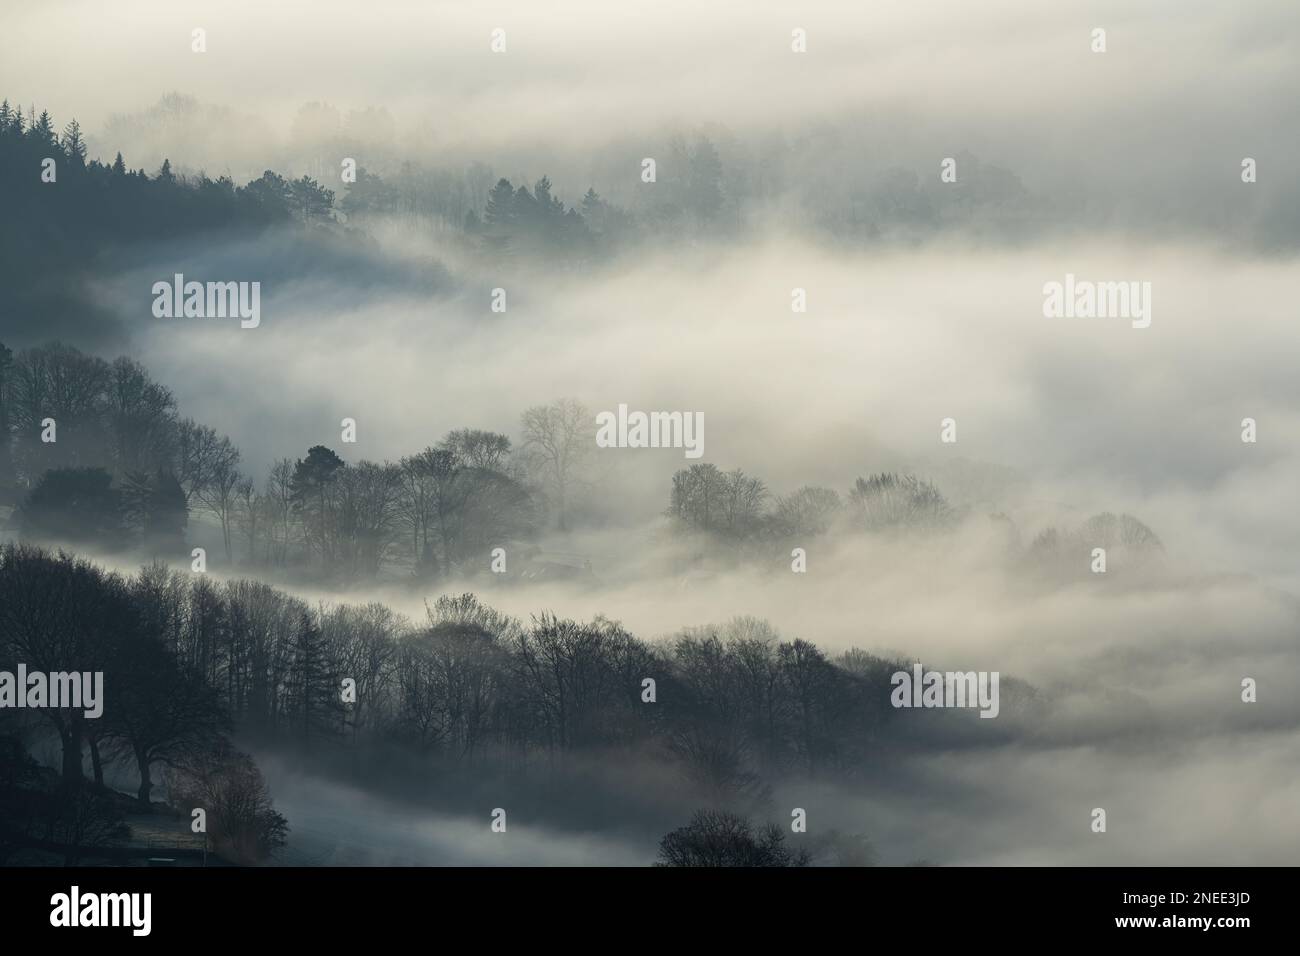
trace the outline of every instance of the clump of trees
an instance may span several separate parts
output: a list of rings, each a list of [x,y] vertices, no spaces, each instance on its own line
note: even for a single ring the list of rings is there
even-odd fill
[[[677,471],[673,478],[667,515],[681,528],[729,541],[816,536],[843,527],[873,532],[948,528],[954,523],[957,514],[934,484],[909,474],[884,473],[857,479],[845,500],[834,489],[807,485],[788,495],[773,498],[765,482],[738,469],[727,472],[708,462]]]
[[[249,567],[290,568],[339,581],[368,580],[396,571],[424,581],[485,571],[492,548],[533,540],[546,527],[571,530],[592,487],[595,421],[580,401],[563,399],[525,409],[520,418],[520,443],[497,431],[463,428],[396,462],[346,462],[330,447],[315,445],[302,457],[273,461],[261,483],[243,470],[239,447],[212,428],[179,416],[173,394],[131,358],[107,361],[56,343],[13,353],[0,345],[0,493],[20,502],[15,523],[31,538],[113,550],[136,547],[152,558],[187,559],[186,537],[195,515],[206,515],[220,530],[224,560]],[[711,463],[696,463],[673,474],[666,513],[677,532],[702,536],[742,554],[788,554],[790,546],[831,533],[928,534],[953,529],[962,516],[934,483],[912,474],[882,473],[859,477],[844,496],[830,487],[808,486],[776,496],[762,479],[738,469],[726,471]],[[1079,546],[1106,547],[1140,562],[1161,550],[1154,533],[1134,517],[1100,514],[1074,532],[1047,529],[1025,550],[1007,518],[1010,549],[1048,569],[1072,562]]]
[[[849,505],[853,523],[866,530],[877,531],[916,528],[940,528],[950,523],[954,513],[937,486],[913,476],[883,473],[864,479],[859,477],[849,495]]]
[[[689,529],[730,538],[741,538],[761,533],[766,523],[766,515],[763,506],[769,495],[766,485],[760,480],[747,475],[740,469],[725,473],[712,463],[703,463],[678,471],[673,477],[668,514]]]
[[[1094,549],[1104,549],[1108,571],[1149,565],[1158,560],[1165,550],[1163,544],[1153,530],[1132,515],[1104,512],[1092,516],[1076,527],[1070,528],[1047,527],[1038,533],[1025,551],[1023,557],[1026,564],[1038,573],[1066,579],[1090,577],[1094,560]]]
[[[6,865],[17,853],[35,851],[42,860],[51,856],[70,866],[124,842],[131,835],[122,810],[112,793],[102,788],[85,785],[69,786],[36,764],[17,739],[0,735],[0,865]]]
[[[527,410],[524,420],[525,445],[516,453],[507,435],[476,429],[455,429],[436,444],[396,462],[345,462],[330,448],[315,445],[301,458],[274,461],[261,485],[242,470],[240,449],[227,437],[178,413],[173,394],[135,361],[122,357],[110,363],[56,342],[14,354],[0,345],[0,494],[19,502],[17,524],[27,536],[108,550],[138,547],[151,556],[176,560],[189,556],[184,543],[193,513],[205,514],[220,529],[225,559],[266,567],[305,566],[345,579],[373,577],[390,565],[409,568],[424,579],[483,564],[491,547],[531,537],[544,519],[541,507],[550,503],[562,526],[587,450],[581,442],[587,412],[572,401]]]
[[[727,472],[710,463],[700,463],[675,472],[665,513],[678,533],[702,536],[739,554],[787,555],[788,548],[826,534],[923,535],[952,531],[964,517],[965,509],[954,507],[934,483],[914,475],[886,472],[857,478],[844,499],[832,488],[805,486],[786,496],[773,496],[763,481],[738,469]],[[1105,512],[1093,516],[1074,528],[1045,527],[1025,546],[1013,521],[1003,514],[988,515],[1002,537],[1010,560],[1054,581],[1072,580],[1089,573],[1093,549],[1105,548],[1110,569],[1150,567],[1163,552],[1163,544],[1153,530],[1132,515]]]
[[[383,176],[362,167],[339,206],[355,222],[379,215],[460,236],[499,266],[503,258],[516,255],[577,264],[667,235],[678,241],[735,235],[762,221],[774,201],[801,227],[839,246],[915,239],[953,228],[1006,236],[1041,229],[1041,201],[1027,190],[1015,174],[964,151],[956,155],[964,189],[938,193],[925,187],[921,171],[893,166],[865,171],[849,143],[819,140],[745,143],[714,128],[676,131],[649,152],[658,159],[654,187],[648,189],[622,149],[594,160],[604,196],[591,184],[578,202],[565,205],[547,175],[531,184],[496,176],[484,161],[449,168],[389,157]],[[326,137],[334,145],[310,155],[356,155],[336,137]],[[855,170],[852,178],[842,175],[845,162]],[[308,104],[303,115],[317,112],[320,104]]]
[[[747,818],[731,812],[715,810],[696,811],[689,824],[665,835],[660,842],[658,858],[654,866],[663,867],[805,867],[811,862],[810,854],[804,849],[793,850],[786,844],[783,830],[774,823],[756,829]]]
[[[436,600],[418,624],[379,604],[314,606],[266,584],[244,580],[222,582],[155,564],[126,579],[82,561],[19,544],[0,551],[0,633],[8,658],[52,669],[104,669],[110,690],[103,719],[91,722],[61,711],[41,711],[65,744],[64,776],[78,778],[88,746],[98,775],[104,760],[127,760],[139,773],[141,802],[149,800],[153,768],[173,766],[188,754],[206,751],[231,727],[251,739],[313,752],[397,742],[412,752],[457,762],[534,754],[552,757],[583,751],[650,751],[677,764],[699,792],[722,801],[763,802],[763,779],[786,772],[853,774],[865,769],[895,711],[889,706],[890,673],[907,665],[857,651],[831,658],[808,640],[783,638],[764,622],[741,617],[722,627],[688,628],[669,640],[649,644],[604,617],[582,622],[542,613],[525,623],[502,615],[469,594]],[[656,682],[656,705],[649,708],[642,697],[647,677]]]
[[[120,152],[107,164],[89,156],[85,136],[74,118],[60,132],[49,112],[11,106],[7,99],[0,103],[0,174],[10,186],[7,195],[13,223],[42,224],[42,234],[54,238],[60,227],[75,219],[79,229],[60,241],[88,249],[104,236],[123,239],[175,236],[213,229],[256,228],[287,222],[325,223],[333,220],[334,193],[307,176],[289,180],[269,170],[241,187],[224,175],[214,180],[202,174],[191,180],[178,176],[166,158],[154,175],[127,167]],[[41,181],[49,159],[54,161],[53,180]],[[57,190],[47,188],[50,181],[60,184]]]
[[[5,182],[4,215],[0,220],[0,327],[25,335],[80,326],[86,315],[102,311],[98,304],[85,300],[78,289],[82,277],[102,268],[103,260],[131,242],[169,240],[215,232],[250,235],[275,226],[292,226],[334,233],[334,193],[310,177],[287,178],[269,170],[241,187],[226,175],[213,179],[201,173],[191,179],[177,174],[166,159],[154,173],[128,168],[120,152],[110,163],[89,156],[85,136],[75,118],[60,131],[49,113],[15,107],[0,101],[0,182]],[[105,325],[117,318],[104,314]],[[75,391],[78,383],[65,383]]]
[[[52,554],[34,546],[11,544],[0,548],[0,660],[11,673],[20,661],[34,672],[103,672],[106,686],[103,715],[92,719],[76,708],[41,708],[29,713],[57,736],[62,746],[62,777],[71,784],[83,780],[85,753],[89,751],[96,783],[102,784],[105,761],[115,758],[132,761],[140,780],[139,801],[149,806],[153,766],[169,763],[181,754],[213,744],[228,725],[226,713],[209,683],[193,668],[178,660],[165,638],[165,620],[144,579],[128,579],[65,553]]]
[[[177,637],[177,628],[208,627],[212,622],[200,615],[180,618],[180,582],[161,579],[156,570],[127,578],[65,553],[53,554],[31,545],[10,544],[0,548],[0,669],[14,674],[20,662],[32,673],[102,673],[101,715],[89,718],[82,707],[7,709],[0,713],[0,850],[33,849],[64,853],[71,861],[122,841],[128,836],[118,798],[105,787],[106,768],[116,762],[131,770],[139,781],[135,802],[142,811],[152,811],[156,775],[160,768],[179,787],[168,789],[168,799],[210,799],[193,805],[215,810],[241,859],[262,858],[282,842],[283,820],[273,813],[252,760],[234,750],[225,735],[233,729],[227,694],[211,679],[216,664],[202,655],[212,648],[200,638],[196,647]],[[57,738],[63,752],[58,774],[35,767],[19,740]],[[290,682],[313,670],[314,663],[297,658],[285,671]],[[254,813],[256,840],[237,827],[240,813]],[[201,587],[185,604],[194,610],[212,606]],[[302,655],[304,640],[301,636],[293,651]],[[87,755],[94,779],[85,778]],[[298,708],[306,706],[299,697],[290,697]],[[289,694],[302,693],[298,683]]]
[[[589,254],[593,247],[593,235],[582,215],[553,195],[551,181],[544,175],[530,191],[527,185],[521,185],[516,189],[507,178],[500,179],[488,195],[481,223],[472,217],[467,224],[470,230],[480,235],[485,246],[500,255],[518,252],[535,254],[542,251],[557,255],[571,254],[578,252]],[[590,201],[595,204],[601,201],[590,191]]]
[[[274,809],[270,794],[259,770],[251,758],[223,740],[216,748],[191,752],[169,769],[166,780],[168,792],[173,803],[181,807],[200,807],[206,810],[207,836],[215,852],[232,862],[250,864],[266,859],[285,845],[289,828],[287,820]]]
[[[774,823],[756,825],[748,816],[727,810],[704,809],[696,812],[689,823],[666,834],[660,841],[656,867],[795,867],[818,866],[864,867],[876,864],[876,854],[870,840],[863,834],[848,834],[832,829],[816,836],[808,835],[801,840],[802,846],[793,849],[786,841],[786,830]]]
[[[229,746],[230,735],[360,773],[384,766],[395,751],[426,768],[528,768],[535,760],[551,768],[599,757],[602,763],[654,761],[665,768],[682,792],[710,807],[748,815],[769,805],[771,780],[790,774],[847,779],[869,773],[892,750],[940,740],[956,746],[971,740],[965,712],[945,711],[905,727],[890,704],[891,675],[910,664],[856,650],[831,657],[808,640],[783,637],[762,620],[740,617],[720,627],[689,628],[668,639],[648,643],[603,616],[584,622],[541,612],[525,622],[499,613],[470,594],[439,597],[417,623],[380,604],[313,605],[261,582],[221,581],[154,563],[129,576],[107,572],[84,560],[17,543],[0,549],[0,667],[11,671],[18,660],[46,671],[104,671],[104,716],[91,721],[75,710],[22,711],[30,733],[58,738],[63,750],[61,778],[68,786],[82,783],[87,755],[97,783],[114,761],[132,770],[139,781],[138,804],[151,806],[156,779],[163,780],[169,800],[199,801],[218,820],[229,851],[241,857],[270,853],[283,839],[283,827],[252,764]],[[1033,691],[1004,676],[1001,687],[1004,715],[1033,705]]]
[[[0,496],[21,500],[20,524],[31,535],[114,549],[133,542],[153,553],[178,555],[184,542],[190,506],[206,506],[221,514],[223,504],[228,504],[240,454],[231,441],[205,426],[178,416],[172,391],[153,380],[141,364],[124,356],[109,362],[60,343],[13,352],[0,345]]]

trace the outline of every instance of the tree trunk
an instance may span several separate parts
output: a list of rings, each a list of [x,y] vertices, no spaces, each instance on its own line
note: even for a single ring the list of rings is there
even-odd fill
[[[151,807],[150,798],[152,782],[150,775],[150,762],[147,756],[137,749],[136,756],[140,781],[137,796],[138,800],[143,807],[147,808]]]
[[[96,784],[102,786],[104,782],[103,766],[97,739],[92,737],[89,741],[89,746],[91,755],[94,778]]]
[[[81,738],[79,725],[74,721],[69,726],[68,730],[60,732],[62,747],[62,772],[63,780],[67,783],[81,783],[84,779],[82,764]]]

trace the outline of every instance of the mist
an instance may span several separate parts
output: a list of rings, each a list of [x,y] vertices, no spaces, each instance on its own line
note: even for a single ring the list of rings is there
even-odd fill
[[[1136,513],[1205,569],[1253,573],[1287,585],[1300,535],[1295,476],[1300,425],[1299,343],[1290,333],[1290,287],[1297,265],[1230,258],[1197,248],[1061,247],[1013,253],[943,247],[856,257],[772,240],[751,246],[656,253],[597,275],[461,274],[461,292],[424,294],[375,284],[338,306],[348,287],[329,280],[294,284],[266,298],[262,328],[247,331],[222,321],[147,318],[149,278],[183,270],[188,260],[171,258],[120,277],[105,294],[121,315],[139,315],[135,354],[174,388],[182,408],[236,437],[254,474],[278,457],[333,438],[343,416],[360,423],[352,458],[395,459],[464,424],[514,434],[522,408],[572,393],[591,409],[691,409],[705,414],[705,460],[756,472],[781,493],[807,483],[843,487],[868,470],[911,469],[942,478],[945,492],[960,497],[962,476],[984,462],[1011,469],[1022,479],[1010,488],[971,490],[990,511],[1018,509],[1031,515],[1109,510]],[[595,497],[609,525],[642,526],[664,510],[668,478],[688,463],[679,449],[600,449]],[[1066,274],[1145,277],[1152,283],[1153,324],[1139,330],[1123,319],[1043,318],[1042,285]],[[262,248],[213,257],[234,275],[275,269]],[[501,282],[511,295],[507,314],[489,312],[487,289]],[[1257,419],[1265,435],[1256,446],[1239,441],[1244,417]],[[792,287],[808,289],[808,314],[790,314]],[[940,422],[950,416],[957,422],[957,442],[940,443]],[[1230,301],[1240,319],[1227,324],[1220,304]]]
[[[265,560],[193,496],[182,549],[113,548],[47,538],[126,576],[155,561],[187,571],[191,546],[207,549],[213,582],[265,581],[324,613],[378,601],[401,617],[395,647],[438,630],[437,599],[469,593],[525,630],[547,612],[575,622],[613,621],[665,655],[683,635],[748,633],[757,618],[770,645],[803,638],[829,656],[860,649],[885,661],[1003,674],[1011,688],[997,721],[907,712],[860,775],[774,771],[746,812],[787,825],[790,807],[805,808],[818,828],[867,836],[884,865],[1287,865],[1300,853],[1300,567],[1300,338],[1294,330],[1300,247],[1299,140],[1300,10],[1283,0],[1256,4],[1246,20],[1210,4],[1022,4],[666,3],[632,16],[601,2],[354,5],[346,2],[133,4],[106,19],[87,1],[31,6],[0,37],[0,94],[82,123],[90,157],[156,172],[166,159],[185,189],[279,173],[333,191],[328,216],[125,239],[52,270],[59,308],[8,310],[0,339],[20,350],[57,338],[98,357],[129,356],[168,390],[176,408],[237,445],[239,472],[268,494],[272,468],[322,445],[347,463],[400,463],[467,427],[507,436],[513,453],[502,469],[537,505],[529,532],[499,542],[512,571],[499,574],[487,549],[429,572],[417,546],[383,549],[376,573],[341,575],[316,556],[304,518],[299,559]],[[681,766],[648,745],[569,755],[559,769],[538,757],[464,759],[378,749],[351,762],[235,727],[293,829],[279,862],[292,865],[648,865],[662,837],[711,797]],[[703,463],[761,479],[767,508],[811,485],[851,498],[857,480],[888,473],[932,483],[945,500],[942,529],[830,527],[732,540],[683,524],[671,498],[676,475],[698,463],[678,448],[591,448],[566,502],[527,459],[526,409],[577,401],[586,420],[621,407],[703,415]],[[498,178],[557,198],[560,214],[618,213],[582,245],[511,243],[489,207]],[[261,321],[155,316],[152,287],[174,277],[260,282]],[[1048,318],[1045,286],[1068,279],[1149,287],[1145,326],[1128,316]],[[1152,532],[1156,547],[1116,546],[1098,574],[1090,518],[1119,515]],[[352,160],[402,198],[377,209],[339,170]],[[36,471],[16,482],[0,536],[20,539]],[[487,830],[493,807],[510,809],[509,842]],[[716,157],[707,213],[692,204]],[[1089,831],[1090,811],[1108,811],[1108,834]],[[807,30],[807,55],[790,55],[794,28]],[[1108,31],[1104,57],[1088,49],[1094,27]],[[644,159],[657,159],[664,181],[643,180]],[[495,28],[509,37],[504,56],[488,46]],[[1258,160],[1258,181],[1241,178],[1245,158]]]
[[[1177,236],[1189,231],[1259,246],[1296,245],[1300,195],[1283,171],[1297,154],[1297,11],[1284,0],[1254,4],[1248,20],[1211,4],[1151,3],[1061,3],[1030,11],[1009,0],[970,8],[934,0],[877,4],[869,12],[842,2],[662,4],[633,18],[592,0],[479,4],[388,2],[361,13],[347,0],[325,2],[142,4],[104,19],[90,0],[75,0],[14,11],[16,23],[0,41],[0,85],[17,104],[39,100],[58,115],[80,117],[94,152],[110,157],[115,149],[152,170],[168,155],[179,168],[252,177],[267,169],[337,175],[339,141],[351,144],[363,165],[386,171],[408,162],[455,166],[482,160],[511,177],[549,174],[572,202],[589,184],[628,202],[641,156],[660,156],[674,131],[703,128],[716,134],[725,159],[783,193],[816,176],[828,191],[899,165],[932,179],[940,158],[966,151],[1012,172],[1043,202],[1053,230],[1120,223],[1130,230]],[[1262,160],[1261,187],[1245,197],[1230,175],[1245,155]],[[1106,28],[1111,41],[1103,58],[1089,51],[1088,34]],[[807,31],[807,55],[790,56],[791,30]],[[489,52],[493,29],[506,30],[506,53]],[[191,52],[193,29],[207,30],[207,52]],[[29,35],[58,36],[58,44],[25,44]],[[168,92],[194,102],[159,101]]]

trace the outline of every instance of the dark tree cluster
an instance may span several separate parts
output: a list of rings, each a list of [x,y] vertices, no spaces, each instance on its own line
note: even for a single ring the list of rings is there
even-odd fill
[[[490,166],[478,161],[463,169],[428,168],[408,161],[382,176],[362,166],[339,206],[343,213],[360,221],[376,215],[432,224],[441,231],[458,231],[495,260],[516,254],[577,263],[604,256],[654,235],[707,235],[733,229],[740,219],[741,193],[752,185],[740,170],[726,171],[719,148],[708,135],[699,132],[691,136],[674,135],[664,145],[654,181],[641,180],[642,168],[626,165],[626,158],[619,156],[620,171],[606,170],[606,179],[627,184],[622,192],[633,209],[604,197],[592,186],[587,189],[578,204],[567,206],[554,194],[551,179],[545,175],[531,186],[493,175]],[[765,194],[747,196],[756,201],[765,198]]]
[[[109,548],[137,542],[153,553],[181,555],[190,501],[205,496],[217,475],[238,461],[238,452],[229,441],[188,419],[179,419],[171,391],[153,380],[141,364],[124,356],[109,362],[59,343],[14,353],[0,344],[0,500],[22,500],[19,523],[30,535]]]
[[[204,231],[231,228],[257,228],[285,222],[329,222],[332,218],[334,193],[308,177],[290,181],[270,171],[240,187],[226,176],[213,180],[203,174],[192,180],[177,177],[167,159],[152,176],[141,169],[129,170],[119,152],[110,165],[88,157],[84,136],[75,118],[59,133],[48,113],[23,115],[21,108],[12,108],[7,101],[0,102],[0,178],[6,185],[11,221],[37,233],[25,238],[82,244],[88,250],[105,238],[120,239],[174,237]],[[53,160],[54,183],[41,180],[45,160]],[[79,228],[64,235],[72,222]],[[7,230],[5,241],[15,237]]]
[[[1163,544],[1154,531],[1133,515],[1104,512],[1092,516],[1078,526],[1061,528],[1050,526],[1039,532],[1024,551],[1025,563],[1040,576],[1078,580],[1090,578],[1093,549],[1102,548],[1107,553],[1108,571],[1150,565],[1158,561],[1164,550]]]
[[[662,867],[800,867],[809,865],[810,857],[806,850],[793,850],[786,845],[784,832],[778,825],[769,824],[757,830],[747,818],[727,811],[701,810],[695,814],[689,824],[665,835],[660,842],[659,857],[655,865]]]
[[[611,620],[574,621],[543,612],[526,624],[504,616],[469,595],[438,598],[423,624],[415,625],[380,604],[313,606],[263,583],[242,580],[223,582],[154,564],[128,579],[102,574],[86,563],[19,545],[4,550],[0,578],[10,600],[1,619],[13,654],[35,661],[63,634],[56,663],[118,667],[111,685],[116,710],[92,729],[78,718],[52,714],[65,745],[67,775],[78,773],[81,741],[93,731],[135,760],[147,794],[149,766],[169,761],[192,728],[215,729],[214,714],[228,714],[242,733],[306,750],[399,743],[415,753],[463,762],[491,755],[546,755],[617,750],[653,753],[678,764],[699,790],[719,800],[763,798],[762,776],[793,771],[851,773],[864,769],[891,714],[889,676],[903,664],[855,651],[833,659],[803,639],[784,640],[762,622],[740,618],[723,628],[688,629],[669,641],[647,644]],[[54,600],[53,591],[79,582],[95,605]],[[175,687],[180,698],[150,698],[149,688]],[[83,615],[95,618],[80,631],[72,623]]]
[[[721,130],[678,131],[648,151],[658,159],[655,180],[647,181],[622,144],[593,160],[605,197],[592,185],[574,207],[566,207],[552,197],[552,183],[546,175],[531,187],[494,175],[490,166],[479,161],[462,168],[427,167],[411,161],[390,162],[383,176],[362,167],[339,207],[360,222],[371,216],[393,217],[444,233],[462,233],[496,261],[512,252],[579,263],[654,239],[685,241],[734,236],[766,221],[775,205],[797,227],[838,245],[921,239],[951,229],[1003,237],[1041,229],[1050,218],[1042,199],[1031,195],[1014,173],[963,151],[955,157],[961,184],[942,189],[929,187],[931,172],[896,166],[869,168],[848,142],[808,137],[792,142],[743,143]]]
[[[561,256],[572,256],[575,252],[590,254],[594,244],[594,235],[581,214],[575,208],[567,208],[561,200],[553,195],[551,181],[545,176],[536,182],[532,191],[524,184],[515,189],[507,178],[501,178],[489,193],[481,224],[472,220],[467,224],[471,231],[478,234],[487,248],[498,254],[546,252]],[[589,204],[594,205],[600,202],[593,191],[589,191]]]
[[[587,190],[578,206],[566,205],[554,192],[549,177],[544,176],[529,187],[526,183],[515,187],[508,178],[499,178],[491,188],[488,167],[475,163],[464,175],[425,170],[405,164],[400,172],[388,180],[361,166],[338,207],[353,223],[381,217],[439,221],[450,226],[496,262],[517,255],[578,263],[609,254],[638,235],[636,221],[629,212],[601,197],[593,187]]]
[[[205,808],[208,838],[214,852],[234,863],[252,864],[265,859],[285,845],[289,829],[287,819],[274,809],[270,793],[254,761],[223,738],[214,747],[192,750],[166,768],[165,781],[170,801],[174,806]]]
[[[603,616],[584,622],[541,613],[526,623],[503,615],[469,594],[439,597],[422,623],[413,623],[381,604],[315,606],[261,582],[222,581],[153,564],[128,578],[24,544],[0,549],[0,667],[12,670],[17,661],[45,671],[103,670],[105,687],[102,719],[67,710],[27,712],[37,727],[0,727],[0,737],[45,734],[62,742],[64,782],[81,782],[87,755],[97,781],[115,760],[136,774],[140,805],[148,805],[161,767],[170,800],[202,798],[204,807],[219,807],[233,789],[247,812],[240,822],[222,823],[229,853],[242,858],[263,855],[283,842],[283,820],[275,815],[254,768],[225,743],[227,733],[330,766],[381,767],[399,752],[409,766],[436,768],[560,767],[597,757],[607,767],[652,762],[670,774],[681,793],[712,807],[751,815],[771,805],[770,781],[792,774],[844,780],[870,773],[884,758],[926,742],[949,746],[970,741],[969,712],[932,712],[904,727],[890,701],[893,674],[911,664],[854,650],[832,657],[804,639],[785,639],[762,621],[741,617],[720,628],[692,628],[650,644]],[[1003,712],[1034,702],[1033,690],[1007,677],[1002,683]]]
[[[756,825],[748,816],[728,810],[702,809],[694,813],[689,823],[666,834],[660,841],[658,857],[653,865],[659,867],[735,867],[750,868],[824,866],[862,867],[875,865],[875,848],[863,833],[848,834],[832,829],[818,835],[801,837],[797,847],[786,843],[786,830],[774,823]]]
[[[29,673],[103,674],[98,717],[72,706],[0,710],[0,857],[24,848],[63,854],[69,863],[127,839],[120,798],[105,786],[106,769],[118,763],[137,778],[136,810],[152,813],[159,772],[168,779],[167,799],[187,816],[191,807],[203,807],[214,819],[209,832],[227,843],[231,856],[247,862],[262,858],[282,844],[286,823],[273,810],[259,772],[248,757],[235,750],[225,735],[232,729],[226,694],[211,678],[216,666],[204,657],[206,638],[190,634],[178,641],[174,607],[153,573],[124,577],[62,552],[54,554],[32,546],[9,544],[0,549],[0,670],[15,675],[21,662]],[[293,686],[292,707],[311,709],[302,693],[325,697],[326,686],[303,688],[303,674],[310,671],[318,682],[326,679],[319,663],[295,657],[286,673]],[[37,766],[26,753],[27,743],[56,738],[63,754],[58,774]],[[312,641],[319,659],[320,637],[300,635],[293,652],[300,655]],[[192,604],[202,609],[205,595],[200,588]],[[200,616],[189,623],[200,629],[210,624]],[[92,778],[85,777],[88,757]]]
[[[26,329],[86,310],[76,290],[81,278],[95,267],[99,258],[128,242],[173,239],[213,232],[251,232],[282,224],[320,225],[333,222],[334,193],[311,178],[287,179],[271,171],[239,187],[227,175],[212,179],[203,173],[192,179],[177,176],[166,159],[154,174],[127,167],[120,152],[109,165],[88,156],[84,135],[75,119],[60,133],[48,113],[11,107],[7,100],[0,103],[0,251],[0,328]]]
[[[911,475],[887,473],[857,479],[845,501],[834,489],[807,485],[788,495],[773,498],[765,482],[738,469],[727,472],[708,462],[680,470],[673,476],[667,513],[681,528],[730,540],[783,539],[823,534],[839,526],[868,531],[940,529],[951,525],[957,514],[934,484]]]
[[[372,577],[393,564],[414,569],[423,580],[481,562],[492,546],[531,536],[539,517],[534,495],[514,465],[509,437],[477,429],[453,430],[439,443],[396,463],[346,462],[326,446],[313,446],[304,458],[275,461],[260,489],[240,468],[241,453],[228,437],[177,413],[174,396],[134,360],[122,357],[110,362],[56,343],[14,353],[0,344],[0,500],[18,503],[15,524],[29,537],[112,550],[138,545],[149,555],[176,561],[189,558],[184,539],[193,512],[208,514],[220,530],[227,561],[242,553],[245,563],[265,567],[308,566],[347,580]]]
[[[788,556],[790,547],[830,533],[923,534],[954,529],[965,511],[953,506],[934,483],[911,474],[881,473],[857,478],[844,499],[832,488],[805,486],[788,495],[773,497],[764,482],[738,469],[726,472],[706,462],[678,471],[673,478],[667,515],[678,532],[701,535],[749,554]],[[1041,577],[1058,581],[1088,577],[1093,549],[1102,548],[1119,560],[1114,568],[1152,566],[1164,549],[1156,533],[1133,515],[1105,513],[1094,515],[1074,528],[1046,527],[1025,547],[1013,521],[1000,513],[987,516],[1003,533],[1007,557]]]
[[[58,775],[39,765],[28,753],[19,738],[0,733],[0,865],[7,865],[16,854],[35,850],[73,865],[103,849],[120,844],[131,835],[121,807],[111,794],[102,788],[66,783]]]
[[[226,714],[212,686],[196,668],[178,658],[162,629],[163,617],[141,578],[128,579],[65,553],[53,554],[32,546],[10,544],[0,549],[0,654],[4,670],[14,674],[17,663],[39,672],[102,672],[104,685],[103,715],[92,719],[75,708],[40,708],[26,713],[46,723],[62,745],[62,775],[69,783],[82,780],[84,759],[88,752],[96,782],[102,783],[105,762],[111,758],[129,761],[140,779],[139,800],[147,806],[153,783],[153,768],[214,741],[227,724]]]

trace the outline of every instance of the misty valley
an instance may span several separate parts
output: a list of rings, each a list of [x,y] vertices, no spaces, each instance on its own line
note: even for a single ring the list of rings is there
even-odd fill
[[[1176,30],[1147,9],[1115,9],[1100,40],[1064,12],[950,4],[896,10],[664,8],[631,20],[597,3],[481,12],[439,2],[372,11],[232,3],[202,13],[145,3],[134,27],[75,3],[12,13],[31,40],[0,30],[0,865],[15,868],[182,868],[383,866],[908,868],[933,867],[1274,867],[1300,860],[1300,389],[1292,291],[1300,242],[1300,188],[1295,181],[1294,12],[1266,2],[1248,31],[1223,11],[1187,13]],[[61,925],[112,903],[70,872]]]

